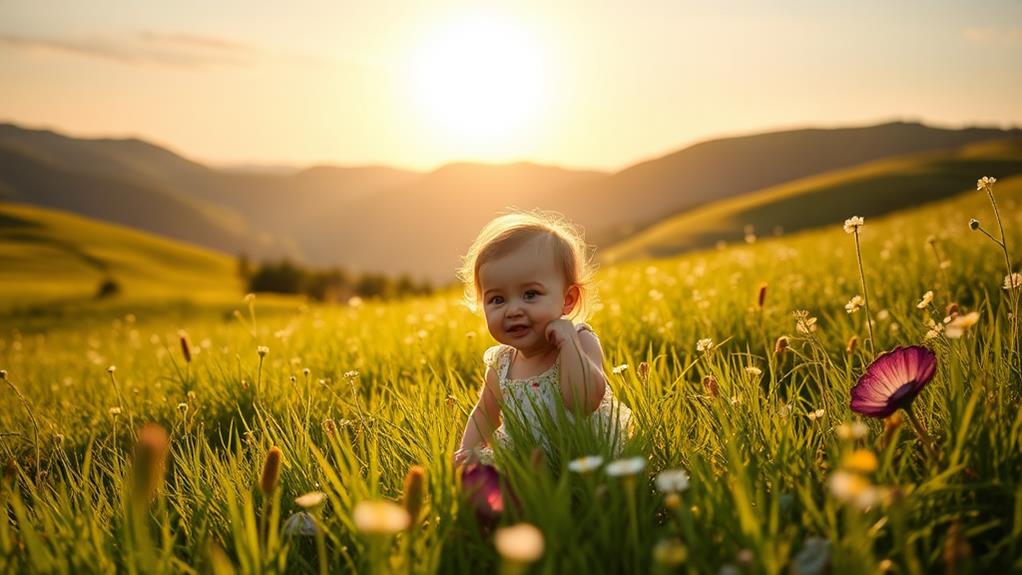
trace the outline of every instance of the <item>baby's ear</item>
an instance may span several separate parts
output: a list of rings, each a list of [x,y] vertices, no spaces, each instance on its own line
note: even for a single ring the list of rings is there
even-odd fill
[[[562,311],[562,315],[569,315],[578,304],[581,294],[580,288],[576,283],[568,288],[565,294],[564,303]]]

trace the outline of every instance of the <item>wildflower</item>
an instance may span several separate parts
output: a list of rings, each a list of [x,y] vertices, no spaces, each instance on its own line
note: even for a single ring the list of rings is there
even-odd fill
[[[796,328],[799,333],[808,334],[815,332],[817,318],[810,316],[808,311],[804,310],[794,311],[794,315],[796,319]]]
[[[316,534],[317,526],[315,521],[309,513],[302,511],[294,514],[287,518],[283,526],[283,533],[287,536],[313,536]]]
[[[826,410],[822,408],[816,410],[811,412],[807,415],[810,420],[814,421],[821,418],[826,414]]]
[[[260,489],[264,495],[270,496],[275,489],[279,480],[282,456],[282,453],[278,446],[273,446],[268,450],[264,464],[260,480]]]
[[[302,372],[305,377],[308,377],[310,374],[310,369],[308,368],[303,368]]]
[[[1011,290],[1016,289],[1022,286],[1022,274],[1016,273],[1018,272],[1014,272],[1009,275],[1006,275],[1003,282],[1003,289],[1007,290]]]
[[[829,540],[818,537],[810,537],[805,542],[801,550],[792,558],[791,571],[792,575],[822,575],[829,570],[831,544]]]
[[[573,472],[578,473],[588,473],[594,471],[602,465],[604,460],[601,456],[594,455],[590,455],[573,460],[568,463],[568,469]]]
[[[846,441],[853,440],[851,441],[863,439],[868,435],[868,429],[866,425],[858,421],[850,423],[842,424],[837,427],[835,431],[839,438]]]
[[[123,410],[119,407],[115,406],[116,407],[110,407],[108,411],[110,415],[115,417],[121,414]]]
[[[969,228],[974,231],[979,230],[979,229],[981,225],[979,221],[974,218],[969,220]]]
[[[866,478],[856,473],[842,470],[838,470],[830,476],[829,485],[832,495],[840,501],[853,503],[857,507],[863,510],[867,509],[876,503],[881,499],[882,493]]]
[[[862,296],[858,295],[854,295],[845,306],[846,312],[850,314],[858,312],[864,304],[864,300]]]
[[[632,476],[637,474],[645,468],[646,463],[646,459],[640,456],[616,460],[611,462],[606,466],[605,471],[609,476],[618,477]]]
[[[7,379],[8,374],[6,370],[0,370],[0,381],[6,381]]]
[[[405,479],[404,488],[404,507],[412,521],[416,520],[420,514],[424,497],[425,485],[425,470],[422,466],[416,465],[411,465]]]
[[[878,466],[878,461],[876,456],[872,451],[865,449],[858,449],[847,454],[842,458],[841,467],[847,470],[865,474],[874,472]]]
[[[978,322],[979,316],[978,312],[973,311],[967,314],[955,317],[945,326],[945,335],[950,338],[960,338],[967,330]]]
[[[184,413],[188,411],[188,404],[184,402],[181,402],[177,404],[177,410],[180,412]]]
[[[985,176],[977,180],[977,191],[989,190],[997,180],[993,177]]]
[[[681,565],[687,559],[687,551],[684,545],[680,540],[676,539],[663,539],[657,542],[653,550],[653,558],[655,563],[665,566],[670,567]]]
[[[514,526],[501,528],[496,531],[494,537],[494,543],[498,552],[505,560],[520,564],[526,564],[534,562],[542,556],[544,549],[544,541],[543,536],[539,529],[529,523],[520,523]]]
[[[410,516],[404,508],[393,502],[385,500],[377,500],[373,501],[362,501],[356,504],[353,513],[353,520],[358,530],[368,534],[390,535],[407,529],[410,524]]]
[[[658,490],[662,493],[679,493],[685,491],[689,485],[689,475],[684,469],[674,469],[662,471],[656,476],[655,481]]]
[[[258,346],[257,349],[257,353],[261,359],[262,358],[265,357],[269,352],[269,348],[266,346]]]
[[[843,228],[845,232],[850,234],[858,231],[858,229],[864,225],[864,219],[858,216],[854,216],[845,220]]]
[[[320,491],[313,491],[298,497],[294,500],[296,504],[304,509],[309,510],[317,508],[325,502],[326,498],[326,494]]]
[[[697,341],[696,348],[698,352],[703,353],[708,353],[712,349],[713,345],[712,339],[708,338],[702,338]]]
[[[112,374],[116,372],[117,368],[115,365],[110,365],[107,369],[107,373]]]
[[[461,476],[462,486],[473,509],[477,520],[482,525],[491,527],[496,524],[505,507],[500,482],[500,475],[494,466],[482,464],[471,464],[463,468]]]
[[[678,493],[668,493],[664,499],[664,504],[666,508],[671,509],[678,509],[681,504],[681,499]]]
[[[762,370],[755,366],[745,366],[744,370],[749,374],[755,377],[762,375]]]
[[[775,343],[774,354],[779,355],[783,354],[789,346],[789,338],[786,336],[781,336],[777,338]]]
[[[169,437],[166,431],[159,425],[152,423],[147,423],[139,431],[134,453],[134,459],[132,468],[133,484],[133,493],[137,502],[148,502],[154,498],[163,479],[166,467],[166,459],[169,449]]]
[[[929,306],[933,299],[934,295],[932,291],[926,291],[923,295],[921,301],[916,304],[917,309],[924,309]]]
[[[616,375],[619,375],[629,368],[628,364],[623,364],[613,367],[612,369],[612,373]]]
[[[873,361],[852,389],[850,407],[854,412],[873,417],[887,417],[900,408],[908,409],[916,396],[936,374],[936,357],[931,350],[920,346],[896,347],[882,354]]]

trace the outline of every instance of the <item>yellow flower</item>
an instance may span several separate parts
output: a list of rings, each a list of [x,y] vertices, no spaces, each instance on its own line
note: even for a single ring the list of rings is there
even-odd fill
[[[864,305],[865,301],[862,296],[858,295],[854,295],[845,306],[846,311],[850,314],[855,313]]]
[[[842,459],[841,465],[844,469],[861,473],[873,473],[878,467],[878,461],[876,456],[872,451],[865,449],[859,449],[845,455]]]
[[[534,562],[542,556],[544,549],[544,541],[543,536],[539,529],[529,523],[520,523],[513,526],[498,529],[494,535],[494,543],[499,554],[506,560],[517,563],[525,564]]]
[[[923,294],[921,301],[916,304],[917,309],[925,309],[932,301],[934,295],[932,291],[928,291]]]
[[[948,323],[945,328],[945,335],[950,338],[960,338],[967,330],[978,322],[980,316],[978,312],[973,311],[967,314],[957,316]]]
[[[385,500],[361,501],[355,507],[353,514],[353,520],[357,528],[361,531],[368,534],[393,534],[407,529],[411,520],[409,515],[405,508],[393,502]]]
[[[314,491],[305,494],[295,499],[296,504],[305,509],[312,509],[317,507],[325,501],[326,497],[325,493],[318,491]]]

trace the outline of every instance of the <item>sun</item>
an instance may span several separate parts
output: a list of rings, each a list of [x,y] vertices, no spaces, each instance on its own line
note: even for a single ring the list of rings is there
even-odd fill
[[[412,61],[413,95],[431,130],[441,131],[452,144],[475,146],[475,153],[493,153],[509,147],[536,125],[538,108],[542,102],[544,85],[542,52],[536,39],[512,21],[488,14],[474,13],[451,20],[433,30],[415,50]]]

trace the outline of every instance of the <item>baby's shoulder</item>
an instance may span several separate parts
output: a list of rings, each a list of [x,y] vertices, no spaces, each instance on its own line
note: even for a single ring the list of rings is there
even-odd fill
[[[489,347],[483,354],[483,361],[486,366],[494,370],[499,370],[502,359],[511,348],[512,347],[504,344],[500,344]]]
[[[595,331],[588,323],[584,322],[580,322],[575,324],[575,328],[578,333],[588,332],[597,339],[599,338]]]

